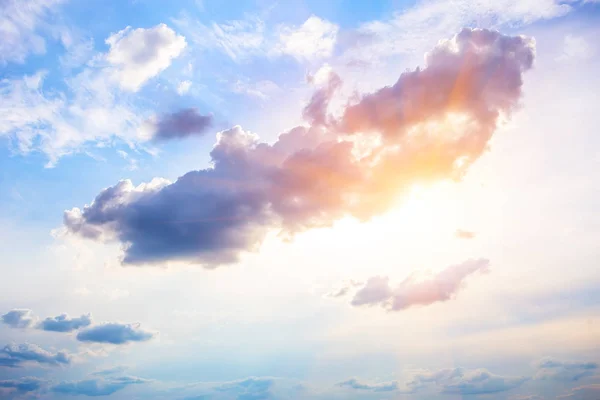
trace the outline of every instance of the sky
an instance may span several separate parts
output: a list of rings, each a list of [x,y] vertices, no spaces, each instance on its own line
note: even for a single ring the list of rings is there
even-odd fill
[[[596,0],[381,0],[368,2],[344,0],[174,0],[0,0],[0,399],[38,399],[293,400],[596,400],[600,398],[600,218],[596,209],[600,201],[599,76],[600,3]]]

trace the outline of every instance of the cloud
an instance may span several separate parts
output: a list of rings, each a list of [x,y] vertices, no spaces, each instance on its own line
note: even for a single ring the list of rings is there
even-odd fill
[[[573,388],[567,393],[558,397],[558,399],[567,400],[597,400],[600,396],[600,384],[594,384]]]
[[[196,108],[186,108],[171,114],[162,115],[154,124],[153,131],[153,139],[159,141],[165,141],[175,139],[180,139],[192,136],[205,134],[208,128],[212,127],[213,121],[213,116],[209,114],[205,115],[200,114]]]
[[[535,376],[536,379],[549,379],[563,381],[576,381],[584,377],[595,375],[600,367],[598,363],[592,362],[580,362],[562,361],[551,358],[544,358],[536,363],[537,372]]]
[[[224,383],[214,388],[215,391],[228,393],[236,395],[236,399],[241,400],[259,400],[272,398],[270,391],[274,385],[275,381],[271,378],[255,378],[253,377],[242,380]]]
[[[527,377],[508,377],[493,374],[484,369],[467,370],[462,368],[454,368],[450,369],[444,369],[432,372],[417,373],[407,385],[414,390],[420,389],[430,384],[434,383],[441,393],[461,395],[472,395],[494,393],[507,391],[520,386],[527,381]]]
[[[453,368],[449,369],[443,369],[436,371],[427,371],[415,373],[411,379],[403,384],[393,381],[373,384],[369,383],[363,383],[356,379],[352,379],[338,384],[340,386],[356,390],[376,392],[393,392],[401,394],[406,394],[415,393],[432,385],[441,393],[445,394],[468,395],[472,395],[494,393],[507,391],[515,388],[523,384],[528,379],[524,377],[507,377],[493,374],[484,369],[479,369],[469,370],[461,368]]]
[[[316,107],[315,125],[297,127],[280,135],[274,144],[261,143],[256,135],[237,126],[217,134],[217,142],[211,152],[212,167],[187,173],[171,184],[162,179],[136,186],[126,179],[102,191],[90,205],[65,211],[64,217],[65,232],[97,240],[117,240],[124,245],[123,263],[128,264],[158,263],[175,260],[200,263],[209,268],[236,262],[242,252],[258,250],[268,231],[275,230],[286,236],[312,228],[328,226],[348,215],[364,220],[387,211],[401,195],[415,184],[460,178],[485,150],[501,119],[508,118],[519,102],[524,72],[532,67],[534,56],[534,40],[520,36],[505,36],[497,32],[478,29],[463,29],[459,34],[435,47],[426,57],[425,68],[403,73],[394,85],[361,97],[343,111],[341,119],[328,121],[322,126],[323,108]]]
[[[91,374],[91,375],[98,376],[107,376],[111,375],[124,373],[127,369],[129,367],[120,365],[113,367],[97,371]]]
[[[262,19],[256,16],[249,16],[245,19],[241,20],[233,20],[222,23],[213,23],[206,25],[188,15],[184,12],[180,17],[173,20],[174,24],[189,37],[196,47],[200,49],[213,50],[217,50],[224,53],[234,60],[238,61],[252,55],[264,54],[265,36],[265,25]]]
[[[290,55],[300,60],[309,60],[321,58],[326,58],[332,55],[336,42],[339,29],[337,25],[313,15],[306,20],[300,27],[294,27],[284,26],[280,28],[279,39],[279,45],[276,49],[283,54]]]
[[[358,390],[370,391],[375,392],[383,392],[398,391],[398,382],[394,381],[390,382],[378,383],[375,384],[363,383],[354,378],[340,383],[339,382],[338,386],[345,387]]]
[[[89,396],[105,396],[110,395],[125,388],[130,385],[141,384],[149,382],[148,380],[136,377],[123,376],[107,379],[100,378],[75,381],[67,381],[58,383],[50,388],[51,392],[76,396],[80,395]]]
[[[77,340],[85,342],[108,343],[118,345],[125,344],[131,342],[140,342],[152,339],[157,334],[140,328],[139,324],[104,323],[81,331],[77,335]]]
[[[349,63],[374,62],[392,56],[419,53],[436,43],[438,39],[449,32],[454,32],[465,26],[485,26],[495,29],[512,28],[562,16],[570,12],[574,8],[562,0],[530,0],[517,3],[511,0],[486,1],[476,2],[468,0],[460,0],[449,2],[442,0],[430,0],[428,1],[417,1],[414,5],[394,14],[390,19],[370,21],[361,25],[357,30],[345,33],[342,41],[344,50],[343,58]]]
[[[5,380],[0,380],[0,388],[8,389],[11,391],[21,394],[32,392],[39,390],[46,382],[45,380],[39,378],[33,377],[24,377],[19,379]]]
[[[55,317],[49,317],[40,322],[38,328],[42,330],[48,331],[61,332],[71,332],[78,329],[89,326],[92,323],[91,314],[86,314],[76,318],[72,318],[67,314],[65,313]]]
[[[187,93],[190,89],[192,84],[192,82],[188,80],[184,80],[179,83],[177,87],[177,92],[179,95],[183,95]]]
[[[148,29],[141,28],[135,29],[128,27],[112,35],[105,40],[110,47],[105,59],[113,66],[112,77],[123,89],[135,92],[149,80],[157,75],[169,66],[174,58],[178,57],[186,46],[185,38],[177,34],[165,24],[160,24]]]
[[[72,357],[69,353],[62,351],[55,353],[49,352],[34,344],[25,343],[17,345],[13,344],[6,345],[4,348],[0,349],[0,366],[11,367],[19,367],[25,363],[34,363],[54,366],[70,364]]]
[[[419,305],[423,306],[449,300],[454,297],[461,288],[466,278],[476,272],[487,272],[490,262],[486,259],[470,259],[462,263],[453,265],[423,280],[418,280],[414,274],[410,276],[395,288],[391,288],[389,284],[389,278],[377,276],[368,279],[364,286],[357,291],[351,302],[352,306],[375,305],[380,305],[392,311],[397,311]]]
[[[475,238],[476,234],[475,232],[470,231],[462,229],[457,229],[455,233],[455,236],[460,239],[471,239]]]
[[[34,325],[37,319],[33,314],[32,310],[26,309],[14,309],[0,317],[3,323],[8,325],[13,328],[28,328]]]
[[[46,45],[42,31],[47,30],[46,21],[48,18],[64,0],[29,0],[26,4],[20,0],[2,0],[2,12],[0,15],[0,36],[2,39],[0,42],[0,65],[10,62],[15,62],[22,63],[30,53],[41,54],[45,53],[46,49]]]

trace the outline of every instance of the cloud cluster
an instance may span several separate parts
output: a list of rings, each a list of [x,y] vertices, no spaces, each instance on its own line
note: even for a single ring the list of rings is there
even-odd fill
[[[157,334],[155,333],[141,329],[139,324],[104,323],[99,325],[94,326],[81,331],[77,335],[77,340],[87,342],[105,343],[119,345],[131,342],[138,342],[150,340]]]
[[[34,363],[55,366],[69,364],[72,359],[72,355],[64,351],[60,351],[56,353],[50,352],[34,344],[24,343],[26,344],[9,344],[0,349],[0,367],[18,367],[28,363]]]
[[[184,260],[212,267],[237,261],[241,253],[258,249],[268,231],[275,229],[287,235],[315,227],[328,226],[347,214],[364,220],[386,211],[398,197],[416,183],[427,182],[460,177],[484,151],[501,118],[507,118],[519,103],[524,73],[532,67],[534,56],[534,41],[523,36],[506,36],[494,31],[466,28],[449,40],[443,41],[428,54],[425,68],[403,73],[395,84],[364,96],[344,109],[340,120],[329,120],[323,125],[323,107],[314,106],[305,114],[318,116],[312,119],[313,125],[297,127],[281,135],[273,145],[261,143],[256,135],[237,126],[219,133],[211,155],[213,167],[202,170],[189,172],[171,184],[162,180],[136,186],[129,181],[123,181],[102,191],[90,205],[65,211],[64,225],[68,233],[98,240],[117,240],[125,246],[124,264],[158,263],[173,260]],[[317,99],[312,103],[326,107],[327,102]]]
[[[380,305],[391,311],[399,311],[414,306],[423,306],[449,300],[454,297],[464,284],[464,280],[469,276],[477,272],[488,272],[489,260],[485,259],[469,259],[460,264],[452,265],[437,273],[422,280],[418,280],[415,274],[410,276],[393,289],[389,284],[389,278],[378,276],[370,278],[355,294],[351,302],[352,306],[375,305]]]
[[[106,52],[93,52],[93,48],[88,49],[85,67],[64,79],[64,85],[58,89],[45,87],[46,78],[56,71],[41,70],[19,79],[8,77],[0,79],[0,136],[8,136],[15,145],[15,150],[23,154],[38,149],[49,157],[48,166],[53,166],[60,157],[75,152],[82,151],[88,143],[109,143],[116,138],[143,149],[143,142],[150,139],[141,135],[147,116],[136,107],[131,95],[169,66],[174,58],[179,57],[186,45],[185,38],[162,23],[153,27],[135,29],[127,28],[105,39],[110,49]],[[38,4],[42,0],[36,0],[31,4]],[[59,77],[52,76],[53,81]]]

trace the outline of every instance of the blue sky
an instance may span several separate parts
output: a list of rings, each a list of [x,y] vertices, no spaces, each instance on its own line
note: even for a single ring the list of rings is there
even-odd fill
[[[598,220],[600,144],[597,137],[600,49],[597,44],[600,10],[598,1],[333,1],[91,0],[0,0],[0,399],[82,399],[99,396],[114,399],[354,399],[595,400],[600,398]]]

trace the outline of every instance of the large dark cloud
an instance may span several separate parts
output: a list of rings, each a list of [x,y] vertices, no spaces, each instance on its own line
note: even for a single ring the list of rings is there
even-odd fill
[[[162,115],[154,124],[154,130],[153,139],[159,141],[165,141],[175,139],[180,139],[191,136],[198,135],[202,135],[206,133],[207,129],[211,127],[213,122],[213,116],[209,114],[205,115],[200,114],[198,110],[194,108],[188,108],[169,114]]]
[[[312,98],[304,113],[311,126],[295,128],[285,133],[272,145],[259,142],[258,137],[238,126],[219,133],[211,154],[212,168],[189,172],[173,183],[157,180],[137,187],[127,180],[103,190],[90,205],[65,211],[64,222],[67,232],[96,240],[116,240],[125,245],[124,264],[157,263],[172,260],[186,260],[212,267],[237,261],[242,252],[257,250],[269,230],[276,229],[287,235],[315,227],[328,226],[347,214],[364,220],[386,211],[402,193],[415,184],[460,177],[484,151],[501,117],[508,117],[518,104],[521,94],[523,73],[533,66],[534,40],[519,36],[505,36],[491,30],[465,29],[452,39],[442,42],[427,55],[426,67],[402,74],[395,84],[363,97],[345,109],[339,121],[331,119],[325,110],[339,83],[334,78]]]
[[[397,311],[419,305],[423,306],[450,300],[460,290],[468,276],[478,272],[487,272],[490,262],[486,259],[470,259],[462,263],[450,266],[441,271],[422,280],[418,280],[413,274],[393,288],[389,284],[389,278],[378,276],[370,278],[355,294],[351,302],[353,306],[374,305],[380,305],[392,311]]]
[[[100,325],[94,326],[81,331],[77,335],[77,340],[87,342],[107,343],[119,345],[131,342],[138,342],[150,340],[155,336],[154,332],[147,331],[140,328],[139,324],[104,323]]]
[[[78,329],[89,326],[92,323],[91,314],[86,314],[79,317],[73,318],[69,317],[69,315],[65,313],[55,317],[49,317],[40,322],[38,328],[46,331],[63,332],[71,332]]]
[[[34,363],[54,366],[70,364],[72,357],[69,353],[62,351],[55,353],[50,352],[34,344],[24,343],[26,344],[9,344],[0,349],[0,367],[19,367],[27,363]]]
[[[91,379],[76,381],[69,381],[61,382],[51,387],[50,391],[61,394],[77,396],[81,395],[88,396],[105,396],[110,395],[131,385],[146,383],[148,380],[136,377],[125,376],[106,379],[99,378],[97,379]]]
[[[13,328],[28,328],[34,325],[36,321],[36,319],[33,315],[32,311],[28,309],[13,309],[0,317],[3,323],[8,325]]]

